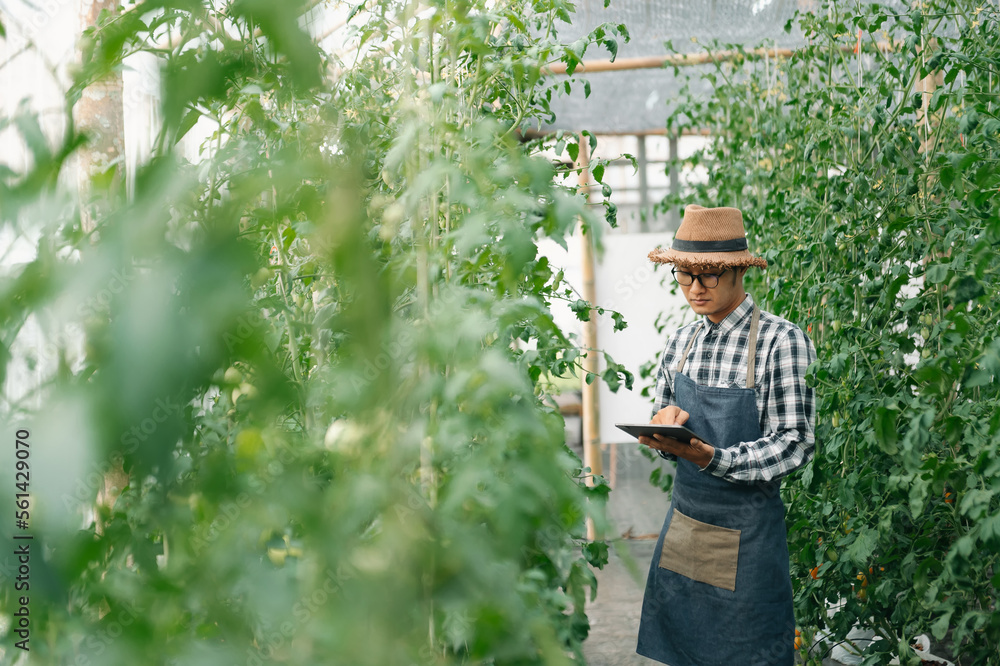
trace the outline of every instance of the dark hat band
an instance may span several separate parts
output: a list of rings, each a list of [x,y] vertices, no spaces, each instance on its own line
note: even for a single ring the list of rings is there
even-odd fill
[[[672,249],[677,251],[701,253],[718,252],[735,252],[749,249],[746,237],[720,241],[703,241],[675,239],[672,244]]]

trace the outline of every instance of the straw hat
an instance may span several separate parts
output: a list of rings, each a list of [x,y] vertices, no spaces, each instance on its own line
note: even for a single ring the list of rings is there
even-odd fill
[[[685,209],[684,216],[670,249],[656,248],[647,255],[651,261],[700,268],[723,266],[728,267],[744,267],[755,266],[766,269],[767,263],[763,258],[751,255],[748,248],[741,210],[729,207],[707,208],[691,203]]]

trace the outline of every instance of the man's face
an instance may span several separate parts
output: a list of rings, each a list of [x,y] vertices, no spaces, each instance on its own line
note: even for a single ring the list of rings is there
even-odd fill
[[[679,285],[690,306],[697,314],[708,317],[711,322],[718,323],[737,307],[745,298],[742,278],[745,268],[726,269],[722,267],[702,269],[678,265],[674,270],[695,276],[704,275],[719,275],[718,284],[713,288],[708,288],[702,285],[700,279],[694,279],[690,285]],[[706,281],[712,281],[706,277]]]

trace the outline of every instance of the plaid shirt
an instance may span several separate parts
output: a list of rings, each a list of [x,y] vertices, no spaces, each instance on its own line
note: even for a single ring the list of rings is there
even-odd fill
[[[703,471],[733,482],[747,483],[767,481],[785,476],[807,463],[814,454],[815,392],[805,384],[807,366],[817,358],[813,345],[801,329],[783,318],[761,311],[759,323],[755,375],[755,391],[762,438],[723,449],[716,447],[714,458]],[[697,335],[683,372],[699,385],[723,387],[746,387],[747,350],[753,302],[750,295],[720,323],[714,324],[706,317],[699,330],[697,321],[682,327],[669,339],[662,355],[657,377],[653,415],[666,406],[675,404],[673,385],[676,367],[692,335]],[[676,459],[673,455],[660,452],[665,459]]]

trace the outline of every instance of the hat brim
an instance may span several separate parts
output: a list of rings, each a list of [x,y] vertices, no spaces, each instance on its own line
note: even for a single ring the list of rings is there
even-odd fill
[[[767,268],[767,261],[760,257],[753,256],[750,252],[746,250],[735,252],[685,252],[672,249],[656,248],[648,254],[648,258],[655,263],[667,263],[698,268],[706,268],[719,266],[730,267],[757,267],[763,269]]]

